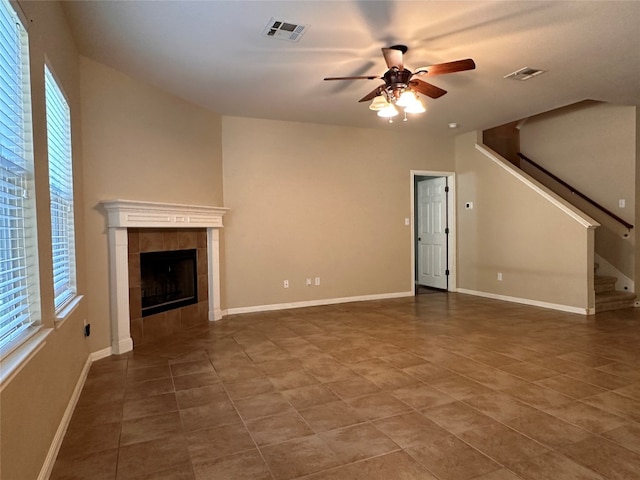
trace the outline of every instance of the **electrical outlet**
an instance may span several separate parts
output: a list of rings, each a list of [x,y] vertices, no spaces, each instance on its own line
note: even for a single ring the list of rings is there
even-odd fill
[[[315,277],[315,286],[319,286],[320,284],[320,277]]]
[[[503,279],[502,273],[500,272],[498,272],[497,275],[497,279],[498,281],[502,281]]]
[[[306,286],[311,286],[312,284],[312,279],[310,278],[306,278]]]
[[[284,289],[289,288],[289,282],[288,280],[284,280],[283,283],[283,287],[286,288]]]

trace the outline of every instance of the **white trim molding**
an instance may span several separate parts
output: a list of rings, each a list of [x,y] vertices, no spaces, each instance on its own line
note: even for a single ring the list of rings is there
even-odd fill
[[[220,276],[219,229],[223,227],[222,217],[229,209],[220,207],[125,200],[108,200],[101,203],[107,214],[109,253],[112,354],[123,354],[133,349],[133,343],[130,332],[128,253],[128,241],[127,228],[207,228],[209,304],[209,321],[218,320],[223,316],[220,304]]]
[[[523,298],[490,293],[460,288],[456,289],[458,293],[471,295],[498,300],[521,304],[549,309],[571,313],[574,313],[584,315],[590,315],[595,313],[594,309],[589,309],[572,306],[539,301]]]
[[[354,302],[391,299],[414,296],[414,292],[409,291],[405,292],[399,292],[384,294],[376,294],[368,295],[315,300],[285,303],[233,308],[229,309],[224,312],[227,315],[282,310],[308,307],[329,305]]]

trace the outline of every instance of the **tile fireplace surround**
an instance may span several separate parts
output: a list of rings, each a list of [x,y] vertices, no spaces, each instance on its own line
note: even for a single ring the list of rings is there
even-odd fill
[[[220,304],[220,278],[219,229],[223,227],[222,218],[228,209],[220,207],[199,206],[125,200],[111,200],[101,202],[107,213],[107,220],[109,251],[110,291],[110,311],[112,346],[112,353],[118,355],[134,349],[131,334],[129,302],[128,236],[127,228],[165,228],[169,229],[206,228],[207,236],[209,321],[218,320],[223,316]]]

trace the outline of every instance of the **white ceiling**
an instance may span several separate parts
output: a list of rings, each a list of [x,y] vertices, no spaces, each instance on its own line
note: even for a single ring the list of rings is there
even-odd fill
[[[64,1],[64,8],[82,54],[185,99],[225,115],[241,116],[366,127],[402,129],[426,129],[432,133],[448,133],[447,123],[458,122],[461,131],[491,127],[586,99],[640,106],[640,1],[377,1],[367,0],[243,1]],[[404,58],[408,68],[473,57],[478,69],[426,79],[449,92],[439,99],[424,98],[428,112],[389,126],[358,100],[382,82],[377,80],[323,81],[326,76],[381,75],[387,70],[380,49],[399,43],[410,47]],[[271,18],[311,26],[297,44],[264,36],[263,31]],[[542,69],[549,72],[526,82],[507,80],[502,77],[524,66]]]

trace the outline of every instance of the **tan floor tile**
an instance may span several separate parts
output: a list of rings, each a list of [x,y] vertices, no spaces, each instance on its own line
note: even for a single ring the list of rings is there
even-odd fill
[[[598,394],[606,391],[605,389],[574,379],[567,375],[562,375],[537,381],[536,383],[546,388],[552,389],[572,398],[578,399]]]
[[[167,365],[160,366],[146,367],[134,369],[130,369],[127,371],[126,378],[127,383],[132,383],[171,377],[170,367]]]
[[[214,402],[223,401],[228,401],[229,398],[222,384],[215,384],[182,390],[176,392],[176,398],[180,409],[188,408],[203,405]]]
[[[636,423],[628,423],[613,429],[602,433],[602,436],[636,453],[640,454],[640,424]]]
[[[422,383],[416,383],[418,384],[411,385],[394,390],[390,392],[393,396],[414,408],[419,409],[433,407],[456,401],[455,399],[441,391]]]
[[[408,353],[403,352],[392,355],[382,357],[379,359],[397,368],[401,369],[417,365],[423,364],[427,362],[424,358]]]
[[[303,370],[289,370],[287,371],[270,374],[268,378],[277,390],[287,390],[319,383],[317,379]]]
[[[268,446],[260,449],[276,480],[286,480],[310,474],[335,467],[341,464],[337,456],[319,436],[315,435]]]
[[[574,362],[586,366],[593,367],[597,367],[613,363],[614,361],[611,359],[595,355],[591,355],[578,352],[570,352],[562,355],[558,355],[558,358],[569,361]]]
[[[607,480],[592,470],[578,464],[566,457],[555,453],[551,452],[546,454],[513,464],[509,467],[526,480],[555,480],[559,479],[568,480]]]
[[[204,360],[189,362],[177,363],[170,365],[171,373],[173,377],[203,373],[215,374],[215,371],[211,362],[208,358]]]
[[[582,402],[575,402],[560,407],[548,410],[549,413],[563,420],[586,430],[590,432],[598,434],[606,431],[611,430],[628,423],[628,421],[623,418]]]
[[[370,424],[366,423],[329,431],[319,434],[322,439],[338,457],[341,463],[345,464],[388,453],[399,449],[398,445],[373,426]]]
[[[640,478],[640,455],[630,451],[606,439],[594,436],[581,442],[562,447],[559,452],[570,458],[575,462],[592,469],[606,478],[619,479],[633,479]]]
[[[423,364],[403,368],[402,371],[428,384],[432,382],[456,375],[455,373],[441,366],[431,363],[425,363]]]
[[[396,452],[342,467],[334,470],[310,476],[304,480],[387,480],[391,479],[406,480],[438,480],[434,476],[406,453],[402,452]],[[401,477],[398,476],[401,471]]]
[[[223,457],[210,461],[199,463],[193,465],[196,480],[228,479],[239,480],[272,480],[269,470],[257,450],[253,450],[245,452]]]
[[[298,438],[314,434],[314,432],[304,420],[296,411],[292,413],[286,413],[247,421],[246,426],[256,443],[259,447],[270,444],[279,443]]]
[[[514,431],[503,425],[497,424],[492,424],[478,429],[465,432],[460,435],[461,439],[477,449],[495,461],[506,465],[546,453],[548,449],[536,442]]]
[[[469,398],[463,401],[479,411],[492,418],[501,422],[514,418],[534,413],[536,413],[538,410],[526,404],[512,396],[502,392],[496,392]]]
[[[572,402],[573,398],[563,395],[556,391],[548,389],[536,384],[528,384],[526,385],[505,390],[504,393],[506,393],[517,398],[523,402],[535,408],[545,410],[543,409],[555,408]]]
[[[495,420],[481,413],[477,410],[460,401],[456,401],[442,405],[421,410],[421,413],[450,432],[456,434],[486,425],[495,423]]]
[[[573,378],[602,388],[611,390],[620,388],[632,384],[633,380],[604,372],[593,368],[588,368],[577,372],[573,372],[568,375]]]
[[[506,469],[500,469],[474,478],[473,480],[522,480],[522,478],[514,473]]]
[[[58,453],[58,459],[72,460],[81,457],[85,457],[91,454],[107,450],[117,449],[119,445],[121,426],[120,422],[114,423],[106,423],[84,428],[75,428],[68,430]]]
[[[522,362],[501,366],[499,369],[517,376],[527,381],[534,381],[557,376],[558,372],[541,366],[534,363],[526,362]]]
[[[640,478],[640,355],[635,345],[640,341],[635,309],[587,317],[455,293],[434,293],[415,297],[236,315],[174,334],[171,339],[136,345],[134,352],[93,363],[53,469],[52,480],[148,480],[254,479],[355,480],[455,480],[634,479]],[[254,441],[270,454],[271,472]]]
[[[259,377],[236,382],[225,383],[225,387],[229,395],[233,400],[237,400],[245,398],[252,397],[262,394],[271,392],[275,390],[275,388],[271,382],[265,377]]]
[[[218,458],[254,449],[255,445],[248,431],[242,423],[236,423],[215,428],[195,431],[186,434],[186,439],[189,452],[193,463],[204,463],[212,461]]]
[[[571,425],[563,421],[558,418],[543,412],[539,412],[534,414],[506,421],[505,424],[515,430],[531,438],[548,447],[553,448],[559,447],[566,444],[575,443],[590,437],[590,433],[580,428]]]
[[[457,374],[439,379],[434,381],[428,382],[430,385],[458,400],[463,400],[468,398],[493,392],[493,390],[479,383]]]
[[[617,394],[613,392],[607,392],[596,395],[582,399],[583,402],[609,412],[620,416],[628,418],[636,422],[640,423],[640,401]]]
[[[299,370],[303,369],[302,363],[296,358],[289,358],[287,359],[277,360],[273,360],[260,363],[256,364],[259,370],[268,375],[284,372],[292,370]]]
[[[149,397],[157,395],[172,393],[174,392],[174,384],[171,378],[168,377],[159,379],[127,384],[124,398],[127,400],[132,400]]]
[[[284,391],[282,393],[287,400],[298,410],[302,410],[313,406],[325,404],[339,400],[339,399],[326,385],[317,384]]]
[[[515,375],[496,368],[485,366],[481,366],[480,368],[467,372],[465,376],[491,389],[498,390],[502,390],[525,385],[527,382],[523,379]]]
[[[447,436],[421,445],[421,446],[409,448],[407,452],[420,463],[442,480],[465,480],[474,479],[483,474],[498,470],[501,466],[454,436]]]
[[[194,407],[187,408],[179,410],[184,431],[187,432],[201,429],[218,427],[223,425],[236,423],[241,420],[232,404],[228,401],[219,401]]]
[[[374,425],[397,444],[403,448],[428,444],[432,441],[450,436],[449,432],[438,425],[434,422],[418,412],[411,412],[375,421]]]
[[[180,435],[170,435],[165,437],[145,442],[123,446],[119,449],[119,453],[117,463],[117,480],[134,479],[139,476],[146,475],[156,472],[167,470],[177,465],[190,462],[189,455],[184,437]]]
[[[176,411],[178,410],[178,405],[176,399],[176,395],[173,393],[169,393],[145,398],[128,400],[125,401],[123,407],[123,419],[126,420]]]
[[[315,432],[321,432],[360,423],[367,419],[366,417],[345,402],[341,401],[337,401],[308,408],[299,412]]]
[[[271,392],[244,399],[236,400],[234,403],[240,414],[244,419],[250,419],[283,413],[294,410],[292,406],[282,394],[278,392]]]
[[[640,383],[634,383],[634,384],[614,390],[615,393],[640,401]]]
[[[363,417],[370,420],[387,417],[411,410],[410,407],[388,393],[381,392],[374,394],[347,400],[347,403]]]
[[[56,461],[49,480],[84,480],[88,479],[97,480],[114,480],[116,477],[116,470],[118,454],[118,448],[93,453],[73,459],[62,458]]]
[[[182,427],[179,412],[173,412],[128,420],[123,421],[121,426],[120,445],[127,445],[135,443],[145,442],[180,432]]]
[[[354,376],[344,380],[327,383],[326,386],[328,387],[342,399],[347,399],[375,393],[380,391],[380,387],[366,378],[359,376]]]

